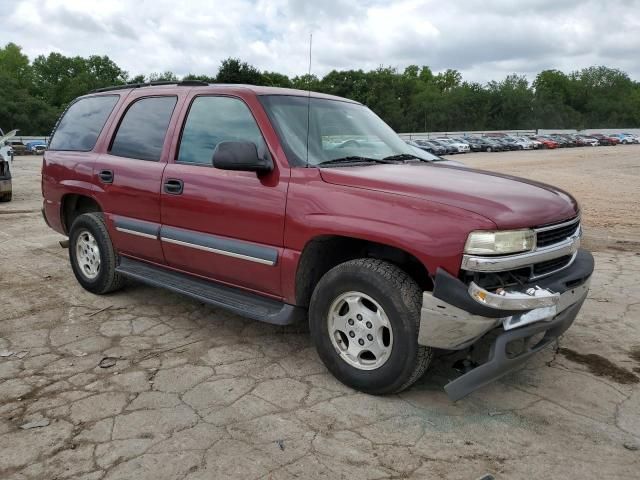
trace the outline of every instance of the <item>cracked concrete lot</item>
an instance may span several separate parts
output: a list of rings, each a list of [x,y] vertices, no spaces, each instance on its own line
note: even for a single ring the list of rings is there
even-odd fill
[[[400,395],[372,398],[339,384],[320,363],[304,328],[280,328],[243,319],[161,290],[131,284],[120,293],[99,297],[82,290],[72,275],[66,251],[57,245],[61,237],[46,227],[40,215],[39,158],[18,157],[14,164],[14,202],[0,205],[0,478],[7,480],[30,479],[285,479],[392,478],[477,479],[487,472],[499,479],[638,479],[640,470],[640,343],[639,166],[640,146],[469,155],[459,158],[472,166],[491,168],[548,181],[572,191],[583,204],[588,246],[594,250],[597,264],[589,297],[575,324],[560,341],[560,349],[544,351],[523,368],[455,403],[448,401],[441,388],[453,375],[453,357],[441,355],[418,384]]]

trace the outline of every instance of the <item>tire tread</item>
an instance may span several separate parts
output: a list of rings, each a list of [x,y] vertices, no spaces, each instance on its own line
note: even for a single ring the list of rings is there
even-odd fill
[[[399,291],[403,302],[407,306],[417,331],[420,324],[420,315],[422,304],[422,291],[415,281],[403,270],[392,263],[382,260],[370,258],[361,258],[345,262],[333,268],[331,272],[351,271],[355,268],[369,271],[382,278],[389,284],[389,289]],[[402,384],[388,392],[392,394],[401,392],[409,387],[423,375],[431,362],[433,353],[431,348],[417,344],[416,358],[411,372]]]
[[[96,294],[103,295],[121,289],[126,281],[125,277],[120,274],[116,271],[117,261],[117,256],[108,232],[103,213],[99,212],[80,214],[74,221],[71,229],[72,233],[78,222],[87,222],[92,223],[98,234],[107,244],[107,248],[103,251],[107,275],[103,283],[92,288],[90,291]]]

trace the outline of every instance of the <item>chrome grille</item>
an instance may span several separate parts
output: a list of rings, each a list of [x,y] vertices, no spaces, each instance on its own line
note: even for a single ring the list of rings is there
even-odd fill
[[[569,265],[572,261],[574,255],[568,255],[551,260],[534,264],[532,266],[532,274],[530,278],[540,278],[540,277],[554,272],[564,268]]]
[[[575,234],[580,226],[579,217],[576,217],[571,220],[554,225],[535,229],[537,237],[537,248],[541,248],[558,243]]]

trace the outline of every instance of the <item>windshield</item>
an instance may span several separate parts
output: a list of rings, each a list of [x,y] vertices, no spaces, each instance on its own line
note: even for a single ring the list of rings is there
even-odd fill
[[[387,125],[369,109],[359,104],[335,100],[297,96],[269,95],[259,97],[280,138],[288,158],[292,165],[307,166],[307,141],[308,143],[308,166],[315,166],[338,159],[360,157],[364,159],[381,159],[402,154],[409,155],[428,161],[436,161],[440,158],[405,142]],[[309,129],[307,134],[308,118]]]

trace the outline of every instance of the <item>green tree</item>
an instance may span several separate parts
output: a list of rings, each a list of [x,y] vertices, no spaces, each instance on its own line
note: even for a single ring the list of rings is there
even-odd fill
[[[148,78],[148,82],[178,82],[179,78],[173,72],[169,71],[164,72],[160,73],[155,72],[150,74]]]
[[[257,69],[246,62],[242,62],[240,59],[234,58],[227,58],[221,62],[220,68],[216,77],[216,82],[220,83],[264,85],[264,79],[262,73]]]
[[[383,66],[373,70],[333,70],[321,78],[305,74],[291,78],[278,72],[262,71],[236,57],[223,60],[215,77],[196,73],[187,74],[182,80],[196,80],[205,82],[244,83],[319,91],[353,99],[368,106],[395,129],[404,132],[427,131],[465,131],[494,129],[640,127],[640,83],[631,79],[625,72],[603,66],[594,66],[566,74],[555,69],[539,72],[531,85],[524,76],[508,75],[505,79],[484,84],[465,82],[457,70],[449,69],[435,74],[429,66],[409,65],[401,70]],[[45,134],[50,131],[59,113],[75,98],[97,88],[132,82],[159,81],[179,82],[179,77],[170,71],[132,77],[106,56],[68,57],[58,53],[37,56],[31,64],[18,45],[10,43],[0,49],[0,127],[7,129],[20,128],[23,134]]]

